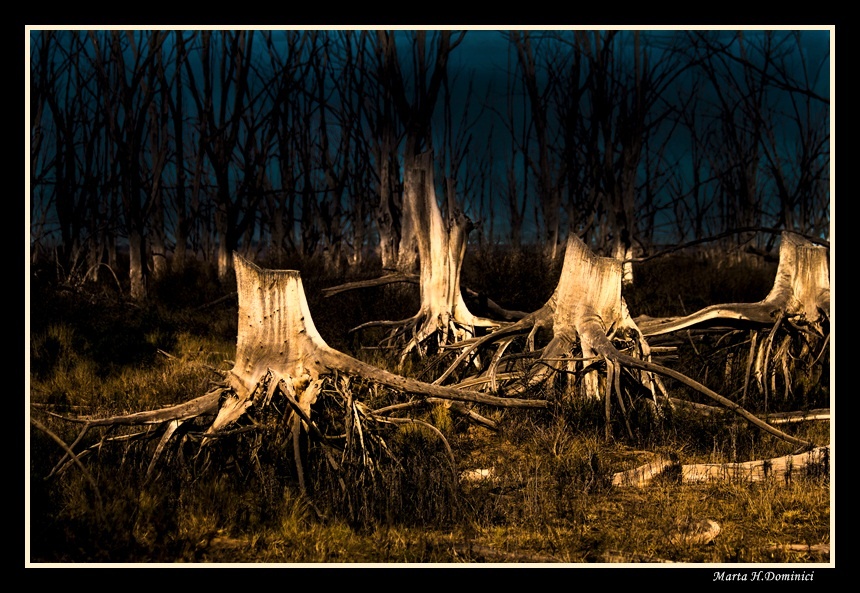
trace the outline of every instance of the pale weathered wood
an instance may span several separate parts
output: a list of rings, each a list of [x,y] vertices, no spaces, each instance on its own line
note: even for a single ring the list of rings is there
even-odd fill
[[[815,421],[829,421],[831,417],[830,409],[825,408],[818,409],[762,414],[757,415],[761,420],[773,425],[784,424],[790,424]],[[716,414],[726,414],[731,413],[728,409],[675,398],[668,398],[667,402],[676,409],[694,413],[703,416],[710,416]]]
[[[772,544],[767,547],[768,550],[775,551],[784,551],[817,554],[829,556],[830,552],[830,545],[827,541],[823,543],[811,544]]]
[[[612,483],[616,486],[628,486],[643,487],[670,468],[678,468],[681,482],[686,483],[697,483],[717,481],[756,482],[772,480],[777,484],[789,483],[793,477],[809,470],[818,470],[829,465],[833,446],[817,447],[805,453],[783,456],[765,460],[755,460],[737,463],[716,463],[712,464],[702,463],[679,465],[661,457],[633,469],[614,474]]]
[[[710,464],[686,464],[681,466],[681,478],[684,483],[697,482],[724,481],[756,482],[767,480],[772,480],[776,483],[788,483],[793,476],[803,472],[808,468],[819,468],[829,463],[830,447],[818,447],[803,454],[788,455],[767,460],[756,460],[742,463]]]
[[[578,382],[568,382],[568,392],[573,396],[602,397],[606,407],[608,438],[611,430],[610,414],[613,397],[623,417],[628,434],[632,433],[620,384],[622,367],[620,347],[628,352],[627,357],[650,359],[650,348],[631,317],[621,294],[622,264],[616,259],[596,256],[575,234],[568,238],[559,284],[542,308],[512,323],[504,325],[487,335],[461,343],[461,353],[433,383],[441,384],[465,362],[473,359],[482,350],[496,348],[490,364],[480,376],[467,378],[457,385],[475,387],[482,384],[510,396],[518,396],[544,384],[551,385],[561,371],[582,376]],[[512,375],[509,368],[500,372],[500,368],[505,360],[504,351],[517,336],[525,335],[525,350],[535,352],[535,335],[541,328],[551,331],[552,337],[535,358],[526,377]],[[636,373],[643,386],[656,396],[655,390],[661,389],[660,382],[648,372]]]
[[[684,546],[695,546],[706,545],[712,542],[720,534],[722,529],[719,523],[711,519],[700,519],[698,520],[692,520],[679,526],[679,529],[670,534],[669,541],[675,545]]]
[[[568,240],[560,279],[556,289],[542,308],[485,336],[461,344],[463,348],[459,356],[434,382],[439,384],[452,375],[459,366],[483,349],[497,346],[498,352],[481,376],[467,378],[457,385],[472,388],[484,385],[514,396],[522,394],[542,384],[551,384],[561,371],[581,375],[570,395],[602,398],[605,405],[607,438],[611,436],[611,407],[614,399],[626,424],[628,434],[632,434],[620,385],[622,368],[643,371],[635,375],[658,403],[657,391],[668,397],[658,376],[672,377],[716,401],[760,428],[803,449],[811,448],[812,444],[787,434],[764,422],[737,404],[684,375],[650,361],[651,350],[644,335],[631,317],[621,293],[623,267],[617,259],[596,256],[576,235],[571,235]],[[552,338],[534,359],[531,372],[524,378],[518,379],[509,373],[499,373],[498,369],[504,357],[497,355],[515,336],[527,333],[526,350],[534,350],[534,335],[541,327],[551,330]],[[592,372],[599,363],[603,371]]]
[[[235,391],[235,401],[230,410],[223,413],[224,417],[235,419],[238,408],[248,402],[261,378],[270,370],[291,382],[299,395],[322,376],[330,375],[337,371],[352,377],[361,377],[397,390],[449,400],[478,403],[504,407],[545,407],[546,401],[499,398],[483,393],[450,387],[428,384],[392,373],[365,363],[329,347],[315,327],[308,306],[299,272],[291,270],[265,270],[237,255],[235,259],[239,300],[239,322],[235,365],[230,372],[229,382]],[[219,427],[225,424],[216,420],[212,427]]]
[[[91,428],[120,425],[159,425],[165,428],[150,464],[150,472],[181,424],[192,419],[214,417],[204,434],[203,445],[207,444],[254,407],[262,408],[270,403],[276,390],[281,391],[295,412],[290,418],[297,463],[301,463],[297,438],[300,426],[314,433],[311,409],[325,382],[338,374],[370,381],[395,390],[449,403],[449,408],[481,425],[496,429],[495,423],[464,406],[464,402],[499,407],[546,408],[547,401],[512,398],[501,398],[485,393],[449,386],[433,385],[391,373],[330,348],[314,325],[299,272],[292,270],[270,270],[261,268],[234,252],[234,269],[237,277],[238,313],[237,342],[234,366],[224,374],[224,382],[208,393],[187,402],[161,409],[105,418],[80,417],[65,419],[84,424],[84,428],[68,450],[72,451]],[[379,420],[387,422],[400,421],[380,413]]]
[[[755,303],[732,303],[711,305],[687,316],[675,318],[637,318],[637,324],[648,338],[685,330],[699,332],[709,328],[729,336],[732,331],[742,329],[750,332],[749,348],[745,354],[728,353],[723,371],[727,381],[731,381],[734,365],[745,359],[742,392],[744,398],[753,385],[766,403],[769,396],[781,390],[786,399],[798,385],[807,386],[816,384],[827,370],[830,341],[830,290],[828,249],[792,232],[783,232],[778,267],[772,288],[764,299]]]
[[[383,344],[399,348],[401,365],[413,350],[423,355],[435,340],[435,347],[440,348],[476,336],[479,330],[491,330],[499,327],[499,322],[472,314],[463,299],[460,278],[466,247],[466,240],[471,224],[453,196],[453,183],[449,186],[446,213],[444,218],[437,201],[432,153],[426,152],[409,158],[404,166],[404,222],[410,223],[403,228],[414,229],[415,254],[408,249],[401,250],[398,270],[374,280],[359,281],[325,289],[326,297],[347,290],[400,282],[412,282],[414,278],[414,255],[417,259],[420,300],[419,311],[412,317],[398,321],[385,320],[366,322],[352,331],[374,327],[389,327],[394,328]],[[516,311],[508,314],[516,317]]]
[[[748,411],[738,404],[724,397],[702,384],[674,370],[639,359],[619,354],[619,358],[625,366],[641,369],[675,379],[716,401],[754,425],[769,433],[790,443],[797,445],[803,450],[812,449],[812,443],[780,431]]]
[[[61,416],[68,421],[87,424],[87,428],[114,425],[136,425],[159,424],[173,420],[184,420],[216,413],[218,409],[218,400],[223,390],[219,389],[185,402],[160,409],[102,418],[88,416],[72,417]]]
[[[612,483],[615,486],[622,486],[641,487],[649,483],[652,479],[661,474],[668,468],[675,464],[671,460],[661,456],[656,456],[653,460],[632,469],[613,474]]]
[[[807,325],[821,333],[823,324],[830,316],[830,290],[828,248],[814,244],[796,233],[784,232],[781,239],[779,263],[773,287],[765,299],[756,303],[735,303],[711,305],[684,317],[671,318],[636,318],[644,335],[649,337],[674,332],[715,320],[740,320],[772,325],[783,315],[793,318],[795,322]]]

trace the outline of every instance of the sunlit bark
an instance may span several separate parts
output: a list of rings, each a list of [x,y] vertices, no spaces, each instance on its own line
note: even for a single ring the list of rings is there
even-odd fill
[[[52,474],[78,461],[73,451],[89,430],[99,427],[128,426],[159,426],[163,429],[148,470],[152,474],[173,437],[183,438],[182,424],[202,419],[207,422],[202,446],[209,445],[243,417],[269,407],[276,397],[288,411],[284,419],[291,428],[300,481],[303,486],[301,453],[298,439],[302,430],[325,442],[313,419],[312,407],[325,385],[331,385],[340,376],[368,381],[396,391],[409,393],[433,401],[443,401],[467,418],[492,427],[493,423],[463,405],[467,403],[510,408],[546,408],[546,400],[501,398],[471,390],[429,384],[392,373],[368,364],[331,348],[316,329],[307,302],[300,273],[294,270],[272,270],[260,268],[234,252],[233,257],[239,299],[236,353],[233,367],[224,374],[224,381],[204,395],[170,407],[108,418],[69,418],[85,425]],[[372,411],[365,405],[362,413],[383,418],[389,411]],[[343,385],[335,384],[335,389],[343,389]]]
[[[772,326],[783,316],[791,317],[794,323],[808,327],[816,334],[823,335],[830,318],[830,285],[828,248],[813,244],[795,233],[783,232],[780,247],[780,259],[773,287],[765,299],[756,303],[732,303],[711,305],[687,316],[675,318],[641,318],[639,322],[645,336],[654,336],[693,327],[713,320],[731,321],[735,320],[755,322]]]

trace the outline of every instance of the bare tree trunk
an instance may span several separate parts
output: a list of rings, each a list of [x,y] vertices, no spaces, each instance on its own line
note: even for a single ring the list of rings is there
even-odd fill
[[[120,190],[129,242],[131,295],[136,300],[144,299],[147,293],[146,278],[147,274],[146,257],[146,217],[153,195],[157,189],[163,165],[164,153],[152,154],[149,160],[143,158],[145,147],[146,122],[157,93],[159,80],[153,65],[162,50],[167,33],[153,32],[142,34],[136,39],[130,31],[126,36],[114,30],[108,37],[90,31],[90,39],[98,58],[95,62],[98,80],[103,92],[109,133],[115,145],[120,179]],[[103,40],[106,44],[107,55],[102,55],[100,45]],[[147,192],[144,177],[151,178],[152,184]],[[126,58],[133,60],[130,66],[126,64]],[[129,75],[136,82],[130,85]]]
[[[414,273],[419,271],[420,245],[419,236],[423,229],[427,229],[426,220],[422,220],[421,213],[424,197],[422,193],[425,187],[423,174],[424,170],[421,165],[419,156],[411,154],[407,148],[404,160],[402,207],[400,220],[401,224],[396,269],[402,273]]]
[[[377,158],[380,162],[379,169],[379,183],[378,188],[379,200],[375,215],[379,237],[379,251],[383,269],[396,269],[398,259],[399,231],[400,212],[396,207],[393,187],[395,176],[392,171],[391,154],[385,147],[385,142]]]
[[[151,225],[151,242],[152,264],[153,278],[157,280],[163,278],[169,269],[167,247],[165,237],[164,203],[163,196],[159,189],[152,207],[153,213]]]
[[[413,228],[423,230],[415,235],[417,246],[416,261],[420,271],[420,309],[414,317],[398,322],[383,321],[364,324],[360,328],[382,325],[400,325],[386,340],[387,345],[402,346],[401,364],[414,348],[423,356],[427,351],[427,339],[437,336],[436,347],[452,344],[477,334],[477,328],[492,328],[498,326],[496,322],[474,316],[463,301],[460,285],[460,275],[466,247],[466,240],[471,224],[454,199],[452,186],[449,191],[447,219],[443,219],[436,198],[432,153],[427,152],[416,157],[405,171],[404,194],[404,213],[410,213],[407,219]],[[401,249],[401,262],[405,252]],[[401,276],[409,275],[400,271]]]
[[[151,214],[149,228],[153,278],[160,279],[165,276],[169,267],[167,253],[165,225],[165,200],[162,175],[168,159],[169,144],[168,125],[168,96],[169,90],[164,84],[162,52],[158,51],[149,67],[151,71],[150,80],[161,87],[157,98],[150,102],[148,109],[149,115],[149,146],[151,158],[150,171],[146,183]]]
[[[215,220],[215,230],[217,237],[217,246],[216,256],[217,274],[219,281],[223,283],[227,281],[232,269],[230,232],[229,215],[228,211],[231,198],[224,197],[220,197],[216,203]],[[219,183],[218,194],[228,193],[227,188],[220,185]]]
[[[129,230],[129,263],[130,285],[130,295],[132,299],[140,301],[145,299],[147,295],[146,282],[146,274],[145,270],[146,264],[144,241],[143,237],[139,230],[135,229]]]
[[[190,83],[188,87],[197,109],[201,136],[201,145],[209,159],[217,186],[215,222],[218,241],[216,259],[219,280],[226,283],[231,276],[232,263],[231,256],[243,229],[237,228],[237,222],[243,206],[242,201],[246,196],[235,195],[237,189],[231,182],[231,169],[234,157],[234,152],[239,145],[240,131],[247,123],[244,117],[254,99],[250,96],[249,83],[252,62],[254,58],[253,43],[256,35],[243,31],[201,31],[201,54],[202,70],[195,72],[190,61],[186,61],[186,70]],[[223,102],[217,109],[214,103],[213,96],[220,93]],[[198,88],[196,77],[202,75],[203,89]]]
[[[176,45],[175,68],[175,101],[170,92],[169,86],[166,81],[162,84],[167,97],[173,120],[173,134],[175,155],[176,187],[174,194],[174,211],[176,218],[174,229],[174,235],[175,245],[171,265],[174,271],[180,271],[184,269],[186,261],[188,234],[190,222],[187,217],[185,153],[184,119],[185,115],[184,100],[185,89],[182,79],[183,64],[187,57],[185,46],[185,41],[182,31],[175,31]]]
[[[527,91],[532,119],[537,138],[538,152],[538,160],[536,165],[532,165],[537,175],[539,201],[544,227],[545,253],[553,261],[557,258],[560,236],[560,227],[561,193],[559,182],[565,178],[563,173],[556,179],[556,168],[551,155],[551,150],[547,109],[541,96],[534,51],[531,45],[530,34],[514,32],[511,37],[516,46],[518,61],[523,74],[523,83]]]
[[[105,239],[107,264],[113,271],[118,269],[116,232],[107,231]],[[109,204],[108,208],[110,212],[109,216],[109,220],[117,220],[119,216],[118,212],[119,208],[117,204],[118,198],[115,193],[111,192],[109,196]]]
[[[404,172],[404,181],[413,158],[422,151],[430,150],[433,115],[440,90],[447,81],[448,74],[447,70],[450,53],[462,42],[465,32],[438,31],[434,36],[434,51],[429,57],[426,45],[428,40],[427,32],[419,30],[413,33],[413,69],[411,85],[404,82],[394,33],[378,30],[375,49],[378,62],[378,77],[384,89],[384,105],[382,109],[384,148],[391,149],[395,146],[389,139],[394,132],[393,115],[397,115],[405,130],[405,146],[403,150]],[[423,227],[415,225],[415,215],[409,211],[415,205],[405,198],[399,221],[400,227],[396,269],[403,273],[414,273],[417,268],[418,256],[418,235],[423,232]]]
[[[99,270],[101,266],[101,262],[104,246],[100,241],[100,237],[96,234],[88,241],[87,258],[87,271],[86,280],[93,282],[97,282],[99,277]]]

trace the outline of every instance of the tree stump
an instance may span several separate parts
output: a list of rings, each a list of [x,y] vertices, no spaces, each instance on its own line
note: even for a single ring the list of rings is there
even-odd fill
[[[733,402],[686,376],[651,362],[651,350],[645,336],[631,317],[621,293],[622,265],[618,259],[597,256],[574,234],[568,238],[561,275],[557,288],[542,308],[485,336],[464,343],[463,351],[435,382],[441,384],[481,350],[494,350],[487,368],[481,374],[460,380],[456,385],[462,388],[482,388],[505,395],[519,395],[553,383],[561,373],[568,377],[565,393],[568,397],[602,397],[605,409],[605,436],[610,439],[613,395],[630,438],[633,432],[627,410],[637,394],[648,394],[656,409],[658,405],[657,391],[669,398],[659,376],[672,377],[721,404],[769,433],[806,449],[812,444],[777,430]],[[514,340],[525,336],[525,352],[504,356],[505,352]],[[536,348],[535,335],[541,329],[549,330],[553,337],[541,348]],[[514,364],[523,360],[531,361],[524,372]]]
[[[802,325],[819,335],[823,335],[830,316],[830,289],[828,249],[812,243],[798,234],[783,231],[779,253],[779,263],[773,287],[765,299],[757,303],[735,303],[711,305],[684,317],[656,318],[641,317],[636,319],[644,335],[651,336],[674,332],[715,320],[729,321],[734,320],[748,321],[771,325],[777,323],[781,317],[790,318],[795,325]]]
[[[481,385],[493,391],[510,395],[519,395],[541,386],[551,386],[560,374],[569,376],[565,393],[574,397],[604,398],[607,418],[606,429],[608,437],[611,430],[610,417],[611,401],[614,393],[628,432],[632,436],[621,384],[620,356],[623,351],[636,358],[651,359],[649,346],[630,316],[621,294],[622,264],[618,259],[595,256],[576,235],[571,235],[567,243],[560,279],[556,289],[542,308],[509,325],[468,343],[461,354],[435,382],[440,383],[453,374],[461,364],[485,349],[495,349],[489,365],[480,375],[467,378],[457,384],[462,387],[475,387]],[[637,372],[633,373],[640,386],[653,395],[658,384],[650,374]],[[503,356],[510,344],[524,336],[526,356]],[[536,349],[536,335],[541,330],[549,330],[553,337],[543,346]],[[515,360],[532,359],[525,374],[516,371]]]
[[[206,394],[190,401],[163,409],[107,418],[67,418],[85,426],[54,471],[67,467],[79,460],[73,450],[89,430],[96,427],[154,425],[163,429],[149,468],[150,473],[169,442],[186,422],[215,417],[204,433],[201,446],[209,444],[245,415],[268,408],[276,397],[285,400],[291,412],[285,416],[291,431],[300,481],[302,477],[299,438],[301,433],[326,441],[312,418],[312,408],[326,383],[335,383],[337,378],[360,379],[433,402],[443,401],[453,410],[478,423],[493,428],[493,423],[466,407],[466,403],[500,407],[545,408],[546,400],[503,398],[452,386],[433,385],[398,375],[363,362],[329,347],[316,328],[310,313],[300,274],[294,270],[264,270],[234,252],[234,269],[236,274],[239,305],[236,357],[232,369],[224,374],[224,381]],[[362,405],[361,414],[394,423],[408,419],[390,417],[395,412],[408,411],[418,406],[405,404],[377,411]],[[354,396],[340,383],[333,389],[351,402]]]
[[[766,410],[773,402],[769,395],[782,391],[784,401],[790,402],[792,392],[800,386],[807,390],[821,389],[822,384],[828,385],[830,333],[830,301],[829,250],[791,232],[783,232],[779,252],[780,256],[774,283],[768,295],[761,301],[754,303],[732,303],[711,305],[684,317],[672,318],[636,318],[643,335],[651,337],[687,330],[710,329],[717,332],[722,326],[726,337],[734,330],[742,337],[748,336],[746,350],[724,348],[727,358],[719,361],[727,385],[740,375],[743,382],[740,386],[744,400],[749,392],[750,381],[753,380]]]
[[[400,349],[400,363],[404,362],[411,352],[416,351],[424,357],[432,344],[437,350],[477,335],[479,330],[490,330],[498,327],[499,323],[473,314],[464,302],[461,290],[460,275],[465,254],[467,237],[472,225],[455,200],[452,183],[448,189],[446,214],[444,218],[437,202],[432,153],[419,154],[406,164],[404,174],[404,212],[410,219],[417,243],[420,296],[420,309],[413,317],[398,321],[381,320],[368,322],[357,327],[353,331],[374,327],[392,327],[392,331],[382,345]],[[346,287],[334,287],[328,290],[329,295],[351,288],[414,280],[412,269],[401,269],[394,273],[384,276],[377,281],[367,281]]]

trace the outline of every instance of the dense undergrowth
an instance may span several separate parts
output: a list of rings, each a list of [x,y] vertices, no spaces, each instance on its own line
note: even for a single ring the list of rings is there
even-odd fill
[[[306,451],[307,496],[301,495],[288,431],[277,417],[262,419],[258,430],[226,435],[203,457],[196,442],[187,441],[166,457],[152,480],[145,479],[152,448],[97,440],[78,466],[48,477],[64,452],[52,434],[70,445],[81,427],[55,416],[126,414],[186,401],[206,392],[218,369],[230,369],[236,343],[235,286],[221,286],[207,266],[194,265],[153,285],[147,304],[128,303],[111,276],[95,284],[71,284],[49,267],[32,269],[29,310],[30,416],[39,423],[29,433],[29,559],[35,563],[160,563],[164,562],[371,563],[546,562],[820,563],[829,559],[816,545],[830,543],[830,486],[828,469],[794,477],[790,484],[746,483],[680,484],[669,475],[642,489],[612,487],[612,475],[661,454],[686,463],[725,463],[791,454],[791,446],[730,415],[697,416],[667,410],[658,418],[646,408],[635,411],[633,439],[616,426],[611,440],[604,438],[605,416],[601,402],[571,401],[552,391],[530,395],[551,401],[547,410],[494,409],[483,412],[499,424],[498,433],[470,424],[441,405],[426,407],[415,416],[436,431],[417,425],[369,428],[361,454],[343,457],[339,473],[332,470],[319,446]],[[707,260],[674,255],[637,266],[635,287],[624,293],[632,315],[676,316],[716,302],[758,302],[773,285],[774,265],[717,266]],[[331,346],[383,367],[392,365],[386,353],[373,348],[380,334],[348,331],[366,320],[407,318],[416,312],[418,291],[415,285],[392,285],[322,298],[320,290],[346,280],[376,277],[374,266],[335,276],[314,260],[262,266],[300,269],[316,328]],[[740,387],[740,367],[748,332],[682,338],[668,364],[729,397],[746,397],[745,405],[777,411],[829,407],[829,376],[826,372],[758,403]],[[469,252],[463,270],[463,285],[508,308],[531,311],[543,304],[556,285],[560,270],[535,251],[507,252]],[[723,531],[707,546],[688,543],[676,535],[701,518],[717,521]],[[785,431],[820,445],[829,444],[829,421],[788,424]],[[381,401],[392,395],[371,385],[338,383],[358,400]],[[432,361],[415,360],[404,372],[428,380],[433,373]],[[321,395],[316,418],[338,418],[338,410],[325,410],[334,400]],[[459,481],[451,478],[477,469],[483,479]],[[678,397],[695,397],[678,386],[667,384]],[[480,299],[468,303],[482,315]]]

